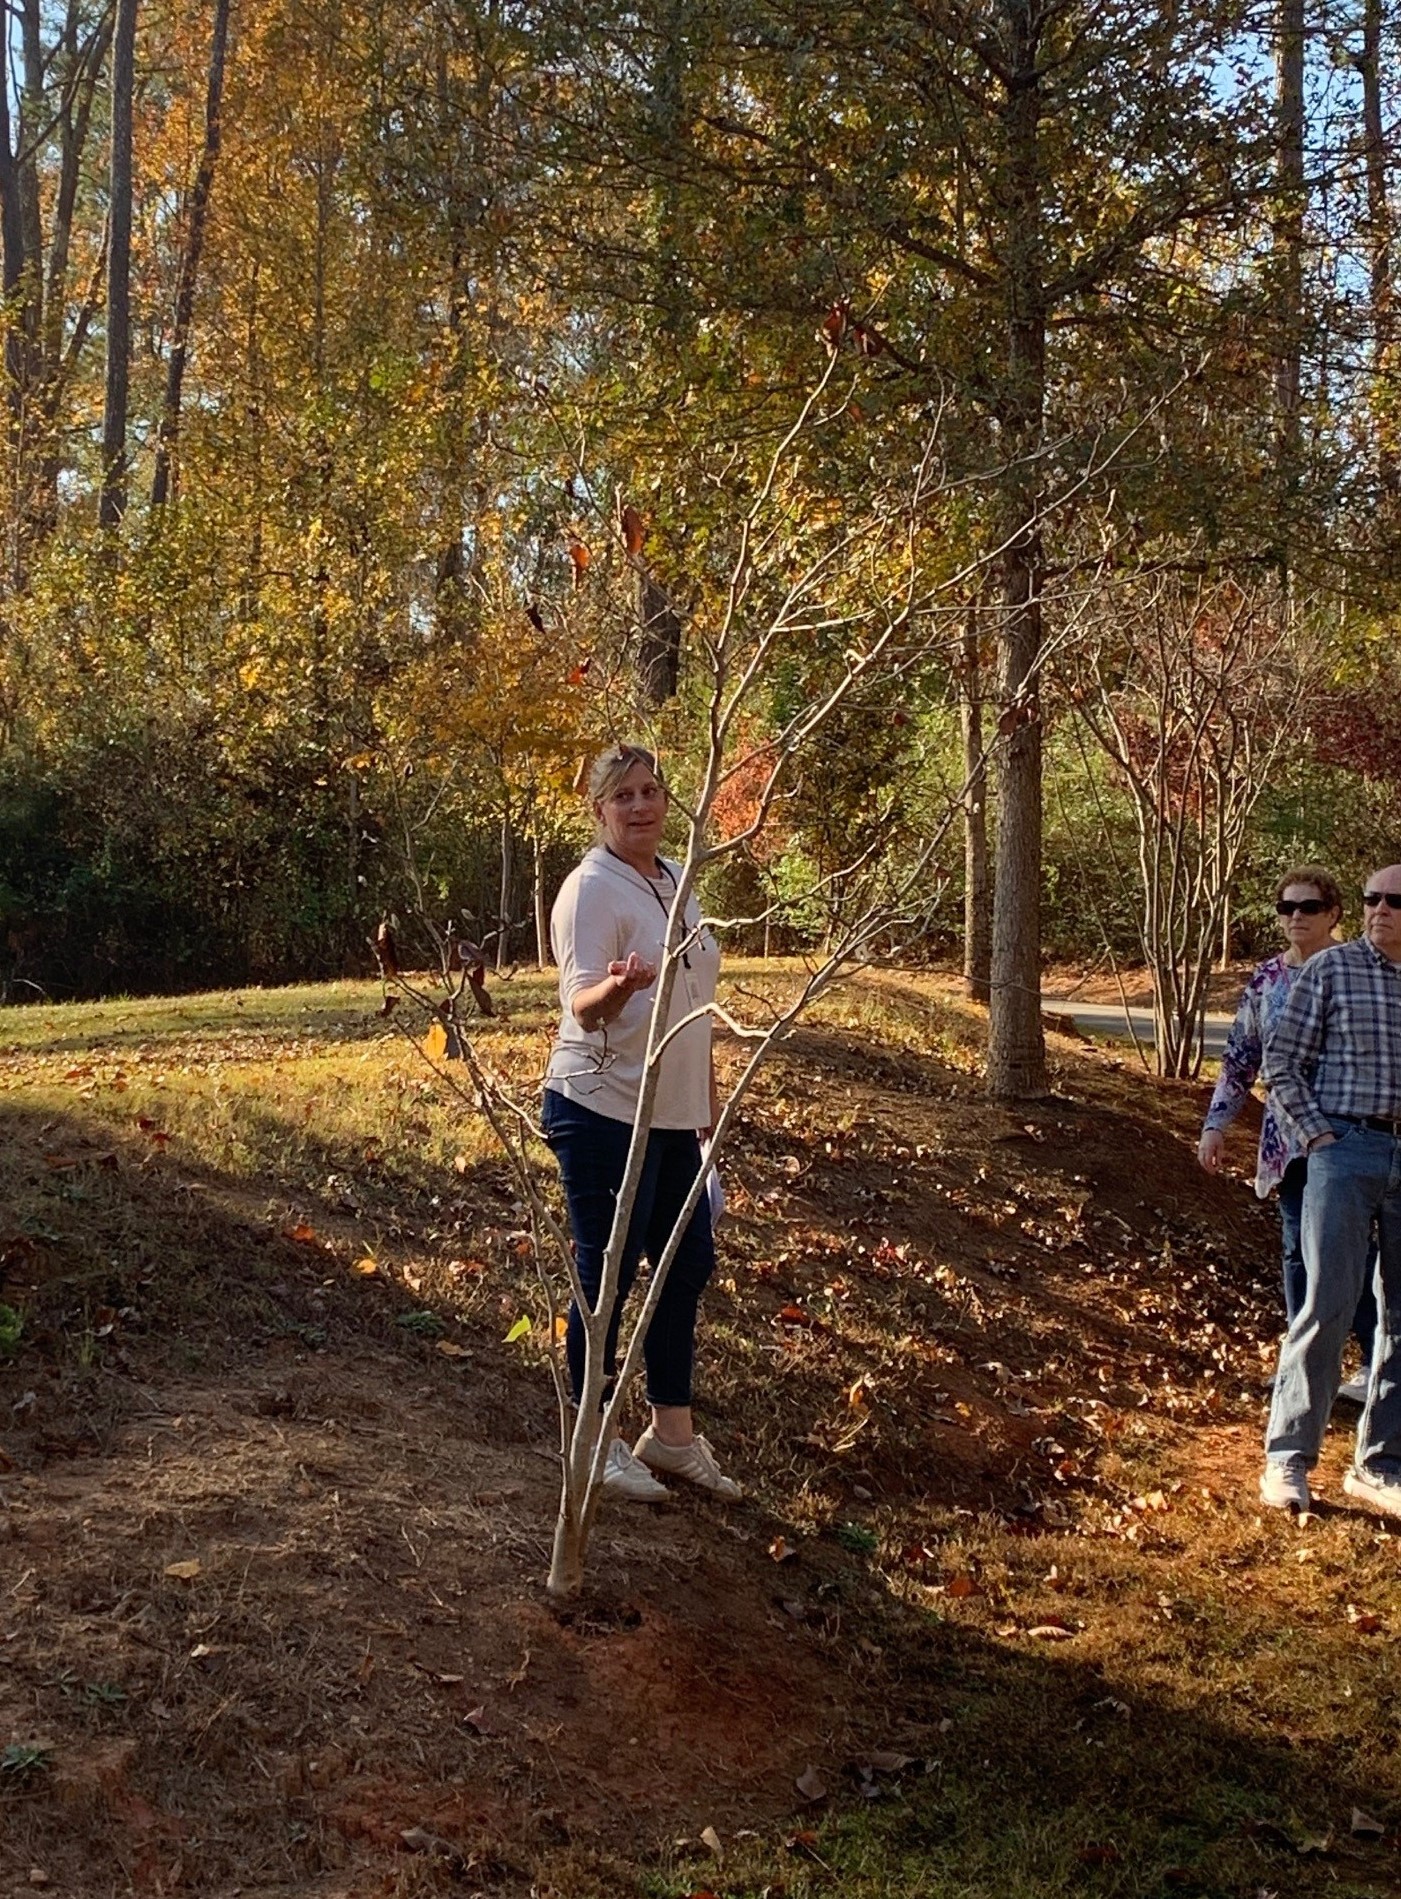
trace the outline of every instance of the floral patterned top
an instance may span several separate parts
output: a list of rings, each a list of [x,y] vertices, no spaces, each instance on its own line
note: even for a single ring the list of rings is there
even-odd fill
[[[1221,1070],[1203,1126],[1203,1132],[1224,1129],[1239,1113],[1262,1069],[1266,1041],[1303,963],[1290,964],[1283,953],[1260,964],[1248,979],[1224,1052]],[[1265,1077],[1266,1097],[1259,1144],[1255,1185],[1258,1196],[1263,1199],[1278,1185],[1288,1164],[1306,1151],[1302,1139],[1274,1105]]]

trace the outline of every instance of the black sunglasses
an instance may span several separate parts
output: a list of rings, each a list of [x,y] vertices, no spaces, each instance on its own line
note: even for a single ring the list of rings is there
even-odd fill
[[[1367,908],[1374,908],[1383,903],[1391,910],[1401,910],[1401,893],[1372,891],[1364,891],[1362,901]]]
[[[1330,907],[1323,899],[1293,900],[1281,899],[1276,902],[1276,912],[1282,917],[1291,917],[1297,912],[1302,915],[1312,917],[1322,914]]]

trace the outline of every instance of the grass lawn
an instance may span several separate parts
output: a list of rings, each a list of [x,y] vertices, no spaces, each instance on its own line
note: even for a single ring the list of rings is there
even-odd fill
[[[819,1899],[1059,1899],[1059,1895],[1385,1895],[1401,1891],[1397,1535],[1340,1497],[1351,1418],[1336,1418],[1312,1520],[1262,1513],[1253,1493],[1278,1294],[1274,1214],[1253,1201],[1243,1132],[1237,1178],[1208,1180],[1193,1165],[1203,1089],[1151,1081],[1118,1052],[1052,1037],[1055,1096],[1014,1115],[980,1098],[981,1018],[938,976],[882,974],[831,995],[768,1068],[745,1108],[725,1171],[730,1210],[701,1336],[700,1421],[747,1498],[604,1511],[584,1599],[560,1608],[541,1589],[556,1496],[551,1395],[538,1345],[505,1336],[537,1304],[513,1182],[480,1119],[441,1086],[368,983],[5,1010],[0,1032],[0,1893],[480,1894]],[[499,985],[481,1051],[527,1088],[549,1047],[552,983],[530,975]],[[732,1005],[754,1010],[785,970],[760,963],[730,969]]]

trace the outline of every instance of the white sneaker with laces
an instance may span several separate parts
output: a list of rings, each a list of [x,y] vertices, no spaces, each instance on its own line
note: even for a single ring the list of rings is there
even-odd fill
[[[669,1446],[659,1440],[649,1425],[634,1447],[634,1456],[650,1469],[691,1482],[724,1500],[739,1500],[743,1494],[741,1486],[723,1474],[708,1441],[701,1435],[694,1436],[690,1444],[684,1447]]]
[[[1388,1515],[1401,1518],[1401,1480],[1359,1470],[1353,1467],[1343,1477],[1343,1488],[1346,1494]]]
[[[1367,1375],[1360,1375],[1340,1383],[1337,1397],[1364,1407],[1368,1399],[1370,1381]]]
[[[621,1438],[615,1438],[609,1446],[601,1484],[605,1493],[631,1501],[660,1502],[668,1500],[669,1492],[634,1455]]]
[[[1259,1491],[1262,1502],[1271,1507],[1309,1511],[1311,1504],[1307,1470],[1301,1461],[1275,1462],[1266,1463],[1259,1481]]]

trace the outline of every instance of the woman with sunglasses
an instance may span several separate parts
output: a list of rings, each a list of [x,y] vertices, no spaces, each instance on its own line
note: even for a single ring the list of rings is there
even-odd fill
[[[1260,964],[1247,982],[1223,1057],[1221,1071],[1203,1126],[1198,1151],[1199,1164],[1210,1174],[1219,1170],[1224,1147],[1224,1129],[1240,1112],[1262,1070],[1264,1045],[1300,968],[1312,955],[1329,946],[1342,914],[1342,894],[1336,879],[1320,866],[1306,865],[1288,871],[1277,888],[1276,910],[1283,924],[1288,949]],[[1301,1242],[1301,1217],[1308,1162],[1292,1127],[1277,1114],[1267,1091],[1257,1157],[1256,1192],[1262,1200],[1277,1188],[1282,1231],[1284,1297],[1287,1320],[1291,1325],[1305,1298],[1305,1272]],[[1339,1394],[1357,1403],[1365,1403],[1377,1321],[1375,1298],[1370,1272],[1352,1324],[1362,1357],[1363,1374],[1342,1384]]]

